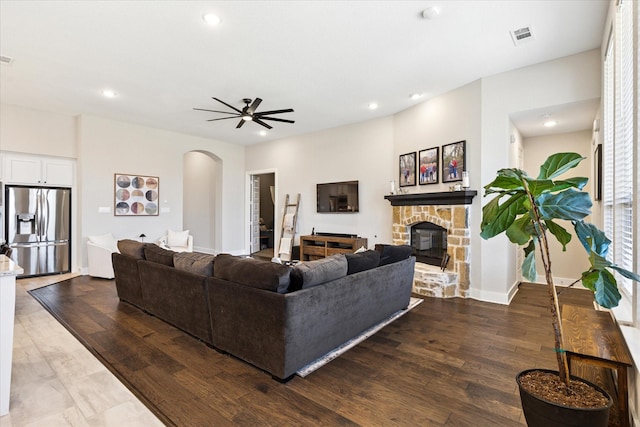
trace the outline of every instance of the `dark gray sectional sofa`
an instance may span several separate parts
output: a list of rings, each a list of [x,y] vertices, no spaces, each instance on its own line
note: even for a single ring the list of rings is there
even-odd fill
[[[270,373],[275,379],[286,381],[300,369],[394,313],[409,306],[415,261],[407,247],[380,245],[373,251],[352,255],[339,255],[290,267],[269,262],[223,254],[217,256],[195,253],[173,253],[155,245],[129,241],[119,241],[120,254],[112,254],[118,297],[185,331],[220,351],[228,353]]]

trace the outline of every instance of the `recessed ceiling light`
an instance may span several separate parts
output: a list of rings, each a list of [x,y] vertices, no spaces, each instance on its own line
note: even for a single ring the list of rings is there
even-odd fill
[[[412,100],[416,100],[421,98],[424,95],[419,93],[415,93],[410,96],[410,97]]]
[[[208,13],[203,15],[203,20],[208,24],[213,26],[218,24],[221,22],[221,18],[217,15],[212,13]]]
[[[104,89],[102,92],[103,96],[107,97],[108,98],[114,98],[116,95],[115,91],[114,91],[110,89]]]
[[[551,119],[547,120],[543,123],[544,128],[545,127],[553,127],[557,125],[559,123],[555,120]]]
[[[265,137],[263,136],[267,136],[267,131],[263,130],[262,129],[259,133],[259,135]]]
[[[440,8],[436,6],[432,6],[425,9],[422,13],[422,17],[426,19],[434,19],[438,17],[440,13]]]
[[[376,102],[372,102],[368,104],[368,107],[370,110],[374,110],[378,108],[378,104]]]

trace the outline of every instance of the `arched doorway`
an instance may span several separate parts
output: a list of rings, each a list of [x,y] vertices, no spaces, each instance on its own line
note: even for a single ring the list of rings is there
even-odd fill
[[[198,150],[185,153],[183,159],[183,228],[190,230],[190,234],[194,236],[194,250],[206,253],[218,253],[222,245],[222,217],[221,213],[222,207],[222,159],[212,153]]]

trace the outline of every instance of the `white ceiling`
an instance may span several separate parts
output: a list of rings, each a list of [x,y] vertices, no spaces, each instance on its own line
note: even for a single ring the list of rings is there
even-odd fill
[[[434,96],[489,75],[597,48],[601,43],[609,0],[409,1],[27,1],[0,0],[0,54],[14,59],[10,65],[0,65],[0,102],[68,114],[91,114],[241,144],[249,144],[307,133],[393,114]],[[259,111],[292,108],[296,111],[278,116],[295,120],[295,124],[272,122],[274,127],[265,138],[257,133],[263,128],[252,122],[236,130],[236,120],[206,121],[224,115],[194,111],[193,107],[226,110],[213,100],[214,96],[242,108],[242,98],[263,98]],[[536,38],[515,48],[508,31],[530,25]],[[430,21],[420,15],[426,7],[438,5],[442,11],[439,17]],[[215,11],[223,21],[214,28],[204,23],[202,14]],[[101,95],[103,88],[112,88],[118,96],[110,100]],[[420,100],[410,100],[409,95],[416,92],[425,94]],[[375,101],[381,106],[372,112],[366,106]]]

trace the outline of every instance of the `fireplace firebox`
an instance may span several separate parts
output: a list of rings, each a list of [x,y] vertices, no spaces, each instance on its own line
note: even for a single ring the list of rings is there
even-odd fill
[[[437,266],[441,266],[444,255],[447,253],[447,230],[439,225],[427,221],[417,223],[412,226],[410,231],[411,239],[410,244],[413,249],[413,254],[416,258],[416,261]]]

